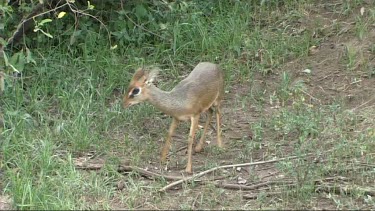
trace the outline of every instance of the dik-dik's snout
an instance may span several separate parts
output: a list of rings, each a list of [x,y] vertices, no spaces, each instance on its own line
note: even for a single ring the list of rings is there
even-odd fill
[[[127,97],[126,96],[123,100],[123,108],[125,108],[125,109],[130,107],[130,106],[134,105],[138,103],[137,101],[133,101]]]
[[[123,98],[123,104],[122,102],[123,108],[127,109],[125,108],[128,108],[130,105],[131,107],[131,104],[128,97],[125,95]]]
[[[123,108],[125,109],[129,107],[130,105],[130,103],[125,101],[123,103]]]
[[[123,108],[125,108],[125,109],[130,107],[130,106],[134,104],[129,101],[127,100],[129,99],[124,99],[123,102]]]

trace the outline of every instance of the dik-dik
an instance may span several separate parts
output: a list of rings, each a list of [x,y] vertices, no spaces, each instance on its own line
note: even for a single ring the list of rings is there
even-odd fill
[[[195,152],[199,152],[204,148],[205,136],[215,108],[216,113],[217,135],[217,143],[218,147],[223,147],[221,136],[220,121],[220,104],[223,98],[224,92],[224,84],[223,73],[216,64],[201,61],[185,79],[181,81],[170,91],[164,91],[159,89],[152,83],[158,74],[156,70],[148,71],[140,68],[135,72],[124,97],[124,107],[126,108],[132,105],[145,101],[150,103],[163,112],[173,117],[165,143],[161,153],[161,163],[165,162],[170,148],[171,138],[175,130],[178,125],[179,121],[191,120],[190,132],[188,138],[188,157],[186,169],[186,173],[192,173],[192,149],[199,118],[202,112],[208,111],[207,119],[205,124],[203,133],[198,143],[195,147]]]

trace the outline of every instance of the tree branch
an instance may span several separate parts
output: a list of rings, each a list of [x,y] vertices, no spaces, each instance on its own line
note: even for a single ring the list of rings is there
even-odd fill
[[[284,158],[277,159],[273,160],[256,162],[250,163],[245,163],[239,164],[227,165],[215,167],[205,171],[199,173],[190,177],[187,177],[180,180],[174,182],[164,187],[159,190],[161,192],[163,192],[175,186],[185,182],[194,180],[207,174],[213,172],[217,170],[222,169],[237,167],[241,167],[259,165],[271,163],[280,162],[280,161],[293,159],[300,158],[312,155],[312,153],[308,153],[310,154],[307,154],[299,156],[292,156]]]

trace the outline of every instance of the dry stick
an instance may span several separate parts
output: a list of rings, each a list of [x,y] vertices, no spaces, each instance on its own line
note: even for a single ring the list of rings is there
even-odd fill
[[[357,109],[365,105],[374,100],[375,100],[375,98],[370,99],[369,101],[367,101],[364,103],[352,109],[351,110],[351,111],[355,111]]]
[[[195,205],[197,200],[199,199],[197,198],[201,195],[201,191],[200,193],[198,193],[193,202],[191,208],[194,209],[195,209]]]
[[[304,157],[311,155],[313,154],[311,153],[306,154],[301,156],[291,156],[289,157],[272,160],[267,161],[263,161],[248,163],[237,164],[220,166],[216,167],[210,169],[199,173],[190,177],[187,177],[169,184],[169,185],[166,186],[160,189],[159,192],[162,192],[167,190],[171,188],[184,182],[194,180],[205,175],[206,174],[213,172],[217,170],[222,169],[237,167],[241,167],[259,165],[264,164],[273,163],[281,161],[290,159],[294,159]]]
[[[242,198],[247,199],[257,199],[259,195],[260,194],[247,194],[242,196],[244,197]],[[282,194],[282,192],[268,192],[264,193],[266,197],[278,195]]]
[[[347,193],[347,194],[351,193],[355,190],[363,191],[365,195],[375,196],[375,191],[368,189],[357,187],[356,189],[354,188],[348,188],[340,186],[332,186],[322,183],[322,181],[335,181],[340,180],[345,181],[349,179],[347,178],[339,176],[337,177],[330,177],[319,180],[315,180],[316,185],[317,183],[317,188],[314,190],[317,192],[322,192],[320,191],[327,192],[332,192],[340,194],[343,193]],[[253,193],[244,195],[243,196],[244,199],[257,199],[259,195],[259,193]],[[283,192],[266,192],[264,193],[266,197],[278,195],[282,193]],[[267,185],[265,181],[264,183],[261,183],[254,185],[255,189],[259,188],[263,184]],[[297,185],[291,181],[286,181],[287,185],[288,186],[292,186]],[[245,186],[245,188],[243,187],[240,189],[247,190],[245,189],[249,190],[251,189],[247,187],[252,187],[250,186]],[[281,181],[268,181],[271,182],[283,182]],[[232,187],[236,187],[234,186],[229,186]]]
[[[313,99],[314,100],[319,101],[320,104],[321,102],[321,100],[317,98],[316,98],[307,92],[303,91],[305,90],[299,89],[301,92],[307,95]]]
[[[181,176],[173,176],[160,174],[153,172],[134,166],[128,166],[120,165],[117,170],[120,173],[126,172],[130,172],[132,171],[136,172],[142,176],[149,178],[153,178],[157,177],[159,178],[163,178],[167,180],[172,181],[183,179],[185,178]],[[103,165],[86,165],[82,166],[80,165],[76,165],[77,168],[84,170],[99,170],[103,168]],[[217,177],[212,180],[220,180],[225,178],[228,176],[220,176],[222,177]],[[196,182],[204,182],[204,180],[193,180]]]
[[[271,177],[279,173],[278,171],[276,172],[271,173],[268,175],[264,176],[259,180],[263,180],[268,177]],[[274,167],[273,166],[273,168],[274,168]],[[269,169],[270,169],[270,168],[269,167]],[[259,170],[258,169],[258,171],[259,171]]]
[[[133,171],[138,173],[143,176],[150,177],[156,177],[163,178],[167,180],[178,180],[184,177],[179,176],[175,176],[165,175],[160,174],[149,171],[146,170],[138,167],[132,166],[119,166],[118,171],[119,172],[126,172]]]
[[[216,183],[215,186],[221,188],[227,189],[242,190],[252,190],[257,189],[264,186],[274,185],[281,184],[279,185],[284,185],[290,187],[294,186],[296,185],[295,181],[289,180],[273,180],[275,181],[270,181],[262,182],[248,186],[247,185],[243,185],[224,183]],[[324,180],[324,182],[333,181],[345,181],[349,180],[348,178],[340,176],[335,176],[337,177],[329,177],[321,179],[315,180],[314,182],[318,184],[322,183]]]
[[[163,178],[167,180],[176,180],[183,179],[184,177],[164,175],[152,172],[138,167],[132,166],[122,166],[120,165],[117,170],[120,173],[124,172],[128,172],[133,171],[138,173],[143,176],[148,177],[156,177]],[[90,165],[88,166],[76,166],[80,169],[87,170],[99,170],[103,168],[103,165]]]
[[[357,187],[350,187],[346,186],[344,187],[336,184],[336,185],[325,184],[321,184],[319,185],[318,185],[315,191],[318,192],[325,192],[329,193],[342,194],[344,193],[348,195],[354,192],[354,191],[358,191],[363,192],[364,195],[375,196],[375,191],[371,189],[367,188]]]
[[[336,71],[332,73],[318,79],[316,80],[319,81],[323,80],[331,76],[340,72],[341,71]]]
[[[276,184],[287,184],[288,186],[293,185],[294,185],[294,182],[292,181],[265,181],[267,182],[263,182],[249,186],[243,185],[234,184],[222,183],[215,184],[216,187],[227,189],[242,190],[252,190],[257,189],[260,187]]]

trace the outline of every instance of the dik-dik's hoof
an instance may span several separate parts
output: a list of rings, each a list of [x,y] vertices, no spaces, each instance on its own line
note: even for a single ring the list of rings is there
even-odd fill
[[[195,152],[198,153],[202,151],[203,150],[203,146],[198,144],[194,149]]]
[[[163,151],[162,151],[160,159],[161,163],[166,163],[168,155],[168,150],[164,150],[163,148]]]
[[[191,167],[189,170],[188,166],[185,170],[185,173],[190,175],[193,174]]]

